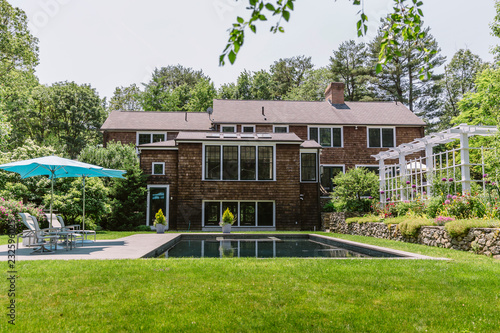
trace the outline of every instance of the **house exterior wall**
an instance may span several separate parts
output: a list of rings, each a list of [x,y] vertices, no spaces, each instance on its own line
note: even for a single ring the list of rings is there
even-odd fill
[[[113,141],[117,142],[121,142],[123,144],[136,144],[136,132],[124,132],[126,131],[120,132],[116,132],[104,131],[103,135],[103,139],[104,147],[106,147],[107,143]]]
[[[152,173],[152,162],[165,162],[165,176],[151,175],[148,179],[148,184],[163,184],[170,185],[170,208],[169,221],[171,229],[184,230],[201,230],[203,225],[202,217],[203,201],[208,200],[222,201],[226,200],[251,201],[275,201],[275,230],[320,230],[318,183],[300,183],[300,148],[298,144],[276,144],[276,174],[275,181],[202,181],[202,143],[184,143],[180,142],[177,150],[142,150],[141,155],[141,167],[147,175]]]

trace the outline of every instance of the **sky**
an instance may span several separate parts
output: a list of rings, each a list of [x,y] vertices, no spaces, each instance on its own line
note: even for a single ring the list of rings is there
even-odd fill
[[[87,83],[97,90],[100,96],[110,98],[116,87],[149,82],[154,68],[180,64],[203,72],[210,77],[217,87],[224,83],[235,82],[240,72],[244,70],[254,71],[266,69],[277,59],[302,55],[311,56],[313,64],[318,67],[327,65],[330,57],[342,42],[351,39],[368,42],[376,35],[379,19],[391,11],[393,0],[365,0],[364,8],[369,20],[369,28],[367,36],[361,39],[356,38],[356,28],[359,6],[353,6],[351,0],[297,0],[289,22],[284,25],[286,33],[269,34],[269,25],[258,26],[256,35],[248,31],[243,47],[234,65],[218,66],[219,56],[225,47],[228,35],[227,31],[237,16],[247,17],[245,8],[248,0],[141,0],[8,0],[11,4],[24,10],[28,16],[30,30],[39,40],[40,63],[37,67],[36,73],[41,83],[46,84],[62,81],[74,81],[79,84]],[[424,0],[424,24],[431,27],[431,31],[449,62],[455,52],[466,47],[486,61],[491,61],[490,47],[500,43],[497,38],[491,36],[489,26],[495,16],[493,0]]]

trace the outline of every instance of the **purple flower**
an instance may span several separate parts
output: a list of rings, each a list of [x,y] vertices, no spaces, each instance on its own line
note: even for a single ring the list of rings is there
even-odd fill
[[[456,195],[451,198],[454,200],[456,200],[458,197]]]
[[[416,185],[414,184],[413,183],[412,188],[416,188]]]
[[[444,204],[447,205],[451,203],[451,201],[449,200],[445,200]]]
[[[410,184],[410,181],[406,181],[406,184]]]
[[[451,193],[450,195],[449,193],[447,196],[447,199],[451,199],[452,197]]]
[[[453,178],[449,178],[449,182],[453,182],[455,180]]]
[[[442,178],[442,181],[445,182],[447,181],[447,178]]]
[[[384,194],[386,192],[382,190],[381,189],[380,194]]]
[[[426,195],[427,194],[425,190],[423,193],[423,195]]]
[[[483,174],[483,178],[487,178],[488,176],[488,174]]]
[[[369,196],[369,199],[373,199],[373,197],[371,196]]]

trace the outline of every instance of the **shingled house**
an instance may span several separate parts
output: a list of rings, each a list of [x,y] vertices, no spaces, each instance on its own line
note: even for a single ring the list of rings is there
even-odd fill
[[[325,91],[325,102],[290,101],[214,100],[213,113],[161,112],[135,112],[113,111],[101,128],[104,134],[104,142],[136,143],[143,171],[150,176],[148,182],[148,196],[147,225],[151,225],[156,211],[161,208],[166,212],[170,229],[187,230],[220,230],[218,223],[224,210],[228,207],[238,219],[232,227],[241,230],[312,230],[320,227],[321,194],[332,189],[331,178],[341,171],[361,166],[378,170],[378,165],[372,156],[382,151],[424,136],[424,123],[402,104],[394,102],[344,102],[344,83],[331,83]]]

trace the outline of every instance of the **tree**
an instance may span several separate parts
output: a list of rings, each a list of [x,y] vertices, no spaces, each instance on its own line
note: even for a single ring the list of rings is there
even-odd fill
[[[456,124],[465,123],[472,125],[482,124],[483,125],[498,125],[500,120],[500,68],[492,67],[490,66],[477,75],[475,82],[475,92],[469,92],[465,94],[462,100],[457,103],[461,113],[455,118],[451,121]]]
[[[208,79],[201,79],[193,88],[191,91],[191,95],[189,101],[187,105],[187,110],[193,112],[205,112],[208,108],[213,106],[213,100],[216,96],[217,92],[212,82]]]
[[[443,90],[443,105],[440,110],[439,121],[437,128],[439,130],[448,129],[452,124],[452,119],[458,116],[460,112],[458,104],[465,94],[469,92],[473,92],[475,87],[474,81],[478,73],[484,68],[482,60],[479,56],[474,54],[469,50],[460,49],[455,54],[449,64],[445,68],[444,76],[440,83]]]
[[[142,98],[141,96],[142,92],[136,84],[132,84],[127,87],[116,87],[114,94],[111,98],[108,108],[109,111],[117,110],[128,111],[143,111],[142,104]]]
[[[218,98],[223,99],[237,99],[237,91],[236,84],[232,82],[230,83],[224,84],[219,87],[218,92]]]
[[[304,78],[304,82],[300,86],[294,87],[291,90],[284,98],[286,100],[293,100],[316,101],[321,101],[325,100],[325,89],[328,85],[330,83],[337,80],[330,71],[325,67],[321,67],[323,68],[309,70],[305,73]]]
[[[438,98],[435,83],[441,76],[434,75],[424,80],[420,78],[420,69],[426,63],[433,68],[441,66],[444,62],[446,58],[438,54],[440,50],[436,41],[430,33],[430,28],[421,28],[424,33],[424,37],[419,42],[429,48],[438,51],[430,55],[420,50],[412,40],[406,40],[401,37],[395,40],[394,55],[391,62],[384,65],[384,71],[378,74],[372,81],[377,91],[378,98],[385,100],[395,100],[404,104],[412,111],[429,111],[434,100]],[[370,45],[372,61],[376,63],[381,49],[383,46],[384,30],[380,29],[378,35]],[[382,25],[384,26],[392,24],[392,18],[388,17],[382,20]]]
[[[0,171],[0,197],[7,199],[21,200],[25,203],[29,201],[37,204],[41,204],[44,195],[50,191],[50,181],[47,177],[41,176],[22,179],[19,174],[11,172]],[[10,151],[5,153],[0,153],[0,164],[13,162],[56,154],[57,152],[55,148],[48,146],[43,146],[37,145],[32,139],[27,139],[25,144]]]
[[[254,72],[251,91],[252,99],[259,100],[272,100],[273,83],[271,74],[264,70],[259,70],[261,71]]]
[[[298,87],[303,83],[305,74],[309,70],[313,69],[314,66],[311,61],[311,57],[301,56],[297,56],[289,58],[280,59],[271,65],[270,70],[272,78],[274,94],[274,99],[283,99],[294,87]]]
[[[146,197],[147,189],[146,178],[141,170],[134,144],[124,145],[119,142],[109,142],[106,148],[94,146],[88,146],[83,149],[78,160],[88,163],[95,164],[108,168],[126,170],[125,179],[117,179],[111,178],[106,181],[106,177],[102,181],[111,183],[111,187],[107,203],[110,205],[110,213],[109,218],[101,221],[101,226],[108,229],[115,230],[133,230],[138,226],[144,223],[146,214]]]
[[[398,54],[397,45],[394,41],[396,37],[400,37],[405,41],[413,41],[417,49],[429,56],[435,53],[436,49],[428,49],[420,40],[425,38],[426,31],[421,30],[421,20],[423,13],[421,7],[424,2],[416,0],[393,0],[393,11],[390,15],[392,23],[382,27],[382,35],[380,51],[378,57],[379,60],[376,66],[376,73],[382,72],[382,65],[392,61],[394,56]],[[284,32],[284,28],[281,24],[282,20],[289,21],[291,13],[294,9],[294,4],[295,0],[275,0],[270,2],[263,0],[248,0],[249,4],[246,9],[251,13],[248,19],[237,17],[230,30],[227,44],[219,58],[219,64],[224,66],[226,57],[227,57],[232,65],[235,61],[238,53],[243,45],[245,37],[245,30],[250,29],[253,33],[257,33],[257,25],[259,21],[267,21],[266,13],[278,18],[276,24],[271,27],[270,31],[274,33],[279,32]],[[358,37],[366,34],[368,28],[366,24],[368,18],[364,11],[364,6],[362,6],[359,12],[360,18],[357,24]],[[420,78],[429,77],[432,66],[425,56],[423,65],[420,69]],[[353,5],[363,5],[364,0],[353,0]]]
[[[4,114],[0,108],[0,152],[5,151],[12,127],[12,125],[8,122],[7,118]]]
[[[5,75],[9,74],[12,70],[31,72],[38,63],[38,39],[33,36],[30,32],[27,25],[27,18],[25,13],[21,9],[13,7],[5,0],[0,0],[0,82],[2,82]]]
[[[356,44],[355,40],[350,40],[341,44],[338,49],[333,51],[334,56],[330,58],[330,63],[329,68],[334,77],[338,78],[345,83],[345,99],[349,101],[359,101],[365,96],[370,95],[367,85],[372,70],[369,61],[366,44],[362,43]]]
[[[139,159],[138,159],[134,144],[125,145],[120,142],[108,142],[106,148],[95,145],[87,145],[80,153],[77,160],[87,163],[101,166],[107,168],[124,170],[133,168],[139,166]]]
[[[187,68],[180,65],[174,66],[169,66],[154,70],[152,78],[148,84],[145,84],[145,89],[142,95],[142,106],[145,111],[188,111],[188,104],[191,97],[191,92],[200,80],[210,80],[208,76],[205,76],[201,70],[196,71],[191,68]]]
[[[236,99],[245,100],[249,100],[253,99],[252,92],[252,83],[253,79],[252,74],[250,71],[244,70],[245,71],[241,72],[237,79],[236,88],[236,96],[235,94]]]
[[[104,102],[99,96],[95,89],[90,86],[85,84],[81,85],[71,82],[65,82],[53,83],[53,85],[42,89],[43,95],[34,95],[34,103],[32,112],[40,117],[38,120],[39,128],[46,125],[46,134],[43,135],[43,142],[50,142],[64,150],[72,158],[76,158],[81,149],[89,143],[99,143],[103,140],[99,131],[106,117]],[[43,121],[40,126],[41,119]]]

